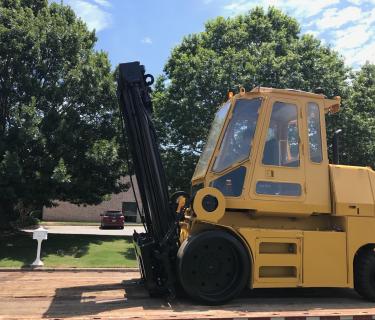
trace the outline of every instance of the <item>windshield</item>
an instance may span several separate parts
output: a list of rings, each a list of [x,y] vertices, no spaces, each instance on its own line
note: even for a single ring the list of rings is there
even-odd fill
[[[105,214],[105,216],[116,217],[116,216],[120,216],[123,214],[119,211],[106,211]]]
[[[236,102],[231,119],[228,125],[222,142],[221,147],[213,167],[213,172],[219,172],[225,170],[233,164],[249,158],[258,118],[258,112],[261,105],[261,98],[249,99],[241,99]]]
[[[225,121],[230,105],[230,101],[227,101],[218,111],[216,114],[210,130],[206,144],[202,153],[199,160],[194,173],[193,178],[194,179],[205,175],[209,162],[214,150],[218,139]]]

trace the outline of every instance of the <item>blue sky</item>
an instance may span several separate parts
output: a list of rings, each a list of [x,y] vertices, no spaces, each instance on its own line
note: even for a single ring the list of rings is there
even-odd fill
[[[75,11],[88,25],[90,29],[96,29],[98,39],[97,48],[107,51],[113,66],[121,62],[138,60],[145,64],[148,72],[156,75],[161,73],[164,65],[173,47],[182,41],[183,36],[192,33],[203,31],[205,21],[220,15],[226,17],[230,17],[247,11],[257,5],[267,8],[271,5],[281,9],[298,20],[302,27],[302,33],[310,33],[317,37],[343,55],[347,64],[357,68],[367,60],[375,64],[375,0],[263,0],[257,1],[239,0],[95,0],[64,0],[64,4],[69,4]]]

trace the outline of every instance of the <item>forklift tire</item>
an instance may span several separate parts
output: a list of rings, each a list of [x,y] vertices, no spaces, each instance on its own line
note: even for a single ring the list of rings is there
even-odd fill
[[[221,230],[214,230],[200,233],[190,237],[180,246],[177,256],[177,268],[179,281],[183,289],[191,298],[210,305],[215,305],[223,303],[237,296],[244,288],[248,282],[250,273],[250,260],[247,252],[241,242],[229,233]]]
[[[365,251],[361,252],[355,261],[354,280],[355,289],[358,293],[360,295],[366,299],[371,301],[375,301],[375,252],[373,248],[372,248]]]

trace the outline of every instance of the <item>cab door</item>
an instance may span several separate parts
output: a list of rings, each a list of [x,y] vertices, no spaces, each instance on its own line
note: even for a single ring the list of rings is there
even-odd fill
[[[306,197],[305,186],[305,165],[303,153],[302,136],[304,129],[304,125],[302,119],[302,105],[297,100],[275,96],[268,100],[266,116],[266,120],[263,127],[251,184],[250,197],[255,200],[255,205],[259,211],[298,213],[303,213],[304,209],[302,204]]]

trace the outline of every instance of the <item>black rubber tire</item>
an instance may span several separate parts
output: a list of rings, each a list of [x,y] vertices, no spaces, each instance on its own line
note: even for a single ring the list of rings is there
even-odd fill
[[[355,261],[354,268],[354,283],[355,289],[360,295],[366,299],[371,301],[375,301],[375,253],[374,249],[370,248],[359,253],[359,254]]]
[[[213,305],[221,304],[234,298],[242,291],[248,282],[250,273],[250,260],[247,251],[239,240],[227,232],[219,230],[207,231],[189,237],[180,247],[177,256],[177,266],[179,281],[185,292],[193,299],[206,304]]]

